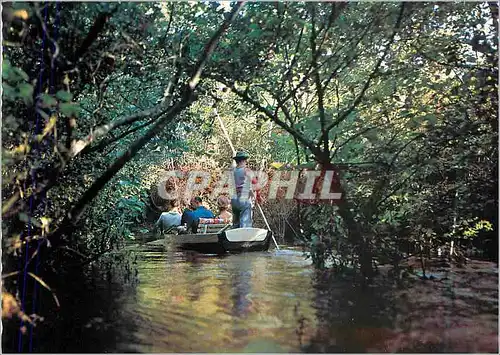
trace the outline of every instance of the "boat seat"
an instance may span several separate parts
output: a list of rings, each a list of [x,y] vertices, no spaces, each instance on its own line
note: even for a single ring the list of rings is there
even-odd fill
[[[231,224],[224,220],[225,219],[215,218],[200,218],[198,225],[197,233],[204,233],[202,234],[211,233],[218,233],[230,227]]]

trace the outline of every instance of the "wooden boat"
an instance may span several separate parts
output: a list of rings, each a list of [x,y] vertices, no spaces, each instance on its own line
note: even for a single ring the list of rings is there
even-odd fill
[[[230,224],[222,224],[200,223],[198,227],[197,233],[172,235],[170,239],[173,244],[178,248],[185,250],[191,250],[207,254],[218,254],[257,251],[268,251],[272,235],[272,232],[265,229],[257,228],[236,228],[232,229]]]

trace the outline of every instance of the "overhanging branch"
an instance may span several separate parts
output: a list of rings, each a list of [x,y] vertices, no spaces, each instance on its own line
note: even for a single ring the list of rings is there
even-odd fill
[[[127,162],[131,160],[144,145],[155,135],[159,132],[181,112],[191,104],[194,100],[194,92],[200,80],[199,80],[204,67],[210,56],[214,50],[219,39],[237,15],[245,2],[239,2],[233,9],[231,13],[205,46],[205,50],[197,64],[192,75],[184,86],[182,93],[181,99],[166,112],[164,116],[155,123],[143,136],[139,138],[119,157],[114,161],[104,173],[91,186],[81,197],[66,215],[56,231],[47,238],[53,246],[57,246],[62,243],[64,234],[71,234],[72,229],[81,217],[86,206],[96,197],[98,193],[105,185]]]
[[[326,135],[328,135],[329,131],[338,125],[348,117],[351,112],[357,107],[363,98],[372,81],[376,75],[382,63],[386,57],[389,51],[390,47],[393,43],[396,35],[401,24],[402,19],[405,7],[404,3],[401,3],[401,5],[397,20],[395,24],[393,32],[388,42],[385,47],[383,54],[376,63],[375,67],[369,76],[365,84],[360,92],[350,107],[341,114],[339,116],[336,120],[327,127],[324,133]]]
[[[308,148],[311,152],[317,156],[321,155],[321,151],[314,145],[314,143],[308,140],[298,131],[290,125],[283,121],[277,118],[277,114],[269,109],[262,106],[258,101],[254,99],[249,95],[247,90],[243,91],[237,89],[234,84],[228,82],[220,78],[214,78],[230,88],[231,90],[245,102],[253,106],[257,111],[262,113],[274,122],[283,129],[299,140],[304,146]]]

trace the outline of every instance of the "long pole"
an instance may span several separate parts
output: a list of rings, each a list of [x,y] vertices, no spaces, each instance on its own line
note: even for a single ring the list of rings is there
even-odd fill
[[[216,107],[214,107],[214,112],[218,120],[226,139],[228,142],[233,154],[233,157],[236,153],[236,151],[232,143],[228,133],[222,120],[217,111]]]
[[[224,124],[217,111],[216,107],[214,107],[214,112],[218,120],[224,134],[229,144],[233,154],[234,157],[236,153],[236,151],[232,143],[228,133],[226,129],[225,128]],[[255,200],[255,204],[256,204],[260,212],[269,231],[271,231],[271,235],[274,243],[277,249],[280,250],[279,246],[276,240],[265,215],[260,205],[257,200]],[[235,164],[233,160],[233,167],[234,165]]]

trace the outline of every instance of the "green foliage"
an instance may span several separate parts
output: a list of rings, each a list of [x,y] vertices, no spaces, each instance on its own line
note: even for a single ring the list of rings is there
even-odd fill
[[[3,99],[7,101],[11,101],[15,102],[17,98],[18,99],[22,99],[26,105],[31,105],[33,101],[33,94],[34,90],[33,85],[30,84],[28,75],[21,69],[17,67],[11,65],[11,61],[4,59],[2,66],[2,75]]]
[[[64,102],[59,105],[61,113],[68,117],[78,116],[80,112],[80,108],[79,108],[78,104]]]
[[[493,231],[493,226],[489,221],[483,220],[478,221],[477,222],[478,218],[472,219],[461,221],[460,225],[456,226],[456,229],[447,235],[451,238],[455,238],[467,240],[477,237],[480,231]]]
[[[271,119],[296,131],[290,136],[302,138],[297,148],[292,141],[272,132],[274,160],[286,162],[311,155],[320,163],[325,163],[325,156],[329,156],[332,163],[347,164],[348,168],[342,171],[342,185],[350,205],[342,207],[344,216],[352,215],[352,220],[343,235],[362,233],[364,238],[353,240],[338,238],[331,230],[330,214],[317,207],[307,207],[315,211],[310,219],[304,211],[302,227],[312,230],[305,233],[312,254],[331,259],[332,252],[317,252],[318,245],[333,251],[340,250],[343,260],[349,260],[349,255],[358,253],[361,239],[365,249],[370,245],[376,260],[397,260],[418,244],[432,249],[450,240],[444,236],[453,229],[453,219],[490,218],[483,207],[492,201],[474,187],[484,183],[494,195],[496,148],[488,149],[487,145],[497,146],[496,124],[486,117],[497,117],[497,99],[488,93],[497,89],[497,83],[490,80],[489,85],[479,90],[478,77],[485,83],[497,74],[495,28],[489,25],[490,10],[482,4],[458,4],[405,6],[399,30],[379,68],[375,65],[381,49],[393,32],[399,9],[396,4],[355,3],[342,8],[340,4],[295,5],[277,9],[284,21],[260,21],[253,17],[251,23],[259,23],[262,30],[276,33],[275,38],[267,38],[261,33],[260,42],[244,42],[232,36],[234,51],[250,46],[261,57],[252,77],[225,79],[222,74],[214,77],[228,86],[234,82],[239,97],[251,107],[276,113]],[[320,131],[336,120],[334,127],[328,134],[328,149],[320,138]],[[321,92],[311,69],[315,61],[320,64],[318,74]],[[262,15],[272,19],[275,10],[262,5]],[[312,43],[325,49],[315,55]],[[485,47],[479,48],[473,41],[480,38]],[[262,51],[260,46],[267,41],[270,50]],[[479,102],[483,102],[481,109],[471,110]],[[346,221],[334,221],[338,227]],[[303,141],[311,144],[305,150]],[[479,166],[489,173],[481,174]],[[284,33],[297,33],[288,38]],[[333,16],[333,21],[327,21],[328,15]],[[318,152],[310,152],[312,145]],[[318,100],[323,95],[322,107]],[[312,236],[322,241],[319,245]]]
[[[192,107],[177,115],[164,129],[159,131],[104,187],[95,185],[158,119],[151,110],[162,102],[171,106],[184,95],[183,87],[210,38],[228,14],[217,2],[168,3],[81,3],[47,4],[47,30],[37,18],[39,6],[16,3],[4,10],[25,9],[27,19],[6,16],[2,76],[3,99],[2,166],[3,223],[6,240],[17,240],[29,230],[35,240],[45,238],[90,189],[100,189],[96,199],[84,202],[80,223],[62,237],[81,253],[93,257],[147,231],[149,191],[164,170],[180,165],[202,166],[213,171],[230,166],[232,152],[217,120],[215,106],[237,150],[243,148],[251,154],[251,167],[268,167],[272,162],[338,164],[345,200],[337,205],[301,206],[300,236],[317,267],[359,265],[363,250],[369,250],[369,261],[396,262],[419,247],[433,249],[452,240],[491,238],[497,227],[497,202],[498,32],[494,25],[494,5],[478,3],[402,4],[398,3],[247,3],[207,61]],[[58,23],[57,44],[50,38],[42,57],[39,47],[45,32],[53,34]],[[284,212],[281,218],[294,219]]]

